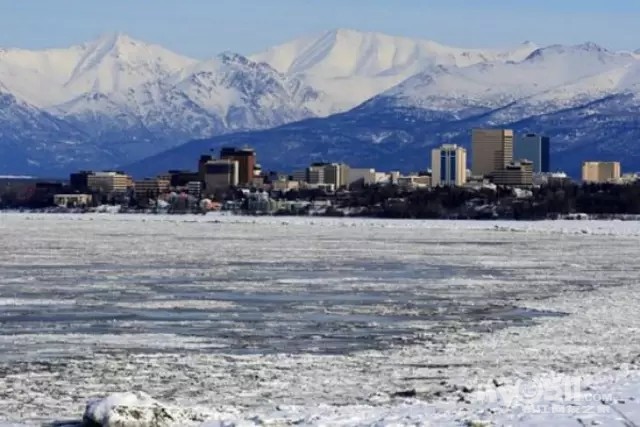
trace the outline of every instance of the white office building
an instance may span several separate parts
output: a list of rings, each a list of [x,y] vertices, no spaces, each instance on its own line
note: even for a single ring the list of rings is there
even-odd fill
[[[432,150],[432,178],[431,183],[432,187],[445,186],[462,186],[466,183],[467,177],[467,153],[465,149],[454,144],[445,144],[439,148]]]

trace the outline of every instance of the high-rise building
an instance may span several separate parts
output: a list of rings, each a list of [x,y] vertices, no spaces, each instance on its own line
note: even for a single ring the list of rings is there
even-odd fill
[[[497,171],[502,170],[508,164],[513,161],[513,143],[514,135],[512,130],[504,129],[474,129],[472,132],[472,172],[474,176],[485,176]]]
[[[215,160],[213,156],[205,154],[206,155],[201,155],[198,162],[198,179],[202,182],[204,183],[205,179],[206,171],[206,163],[210,161]]]
[[[466,173],[467,154],[465,149],[454,144],[446,144],[438,148],[432,150],[432,175],[431,184],[433,187],[444,186],[461,186],[465,184],[467,178]]]
[[[621,173],[620,162],[599,162],[589,161],[582,164],[582,181],[588,183],[604,183],[620,179]]]
[[[223,147],[220,152],[220,158],[224,160],[225,159],[237,161],[239,169],[238,172],[238,184],[245,185],[252,183],[254,175],[254,169],[256,165],[256,155],[254,149],[246,148],[238,149],[230,147]]]
[[[306,182],[310,184],[325,184],[325,168],[326,164],[322,163],[312,164],[307,170]]]
[[[238,185],[239,181],[239,166],[237,161],[228,159],[223,159],[219,160],[210,160],[205,165],[205,187],[207,194],[213,194],[219,190],[225,190],[232,186]]]
[[[333,185],[335,189],[339,189],[347,186],[348,184],[349,166],[343,163],[331,163],[324,166],[324,183]]]
[[[88,183],[88,177],[94,173],[91,171],[79,171],[81,172],[71,173],[70,176],[70,186],[73,190],[83,192],[89,190]]]
[[[513,151],[513,159],[526,159],[531,161],[533,165],[533,173],[545,173],[550,171],[550,139],[549,137],[531,134],[517,136],[515,139]]]

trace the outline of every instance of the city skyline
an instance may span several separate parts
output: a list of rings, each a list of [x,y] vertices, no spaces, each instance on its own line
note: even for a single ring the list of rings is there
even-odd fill
[[[533,4],[507,5],[502,1],[492,0],[470,5],[460,0],[427,2],[407,0],[400,5],[378,0],[341,2],[330,0],[314,7],[292,0],[274,0],[269,2],[220,0],[214,3],[201,1],[190,2],[188,7],[174,0],[158,0],[152,6],[140,0],[111,2],[100,4],[72,0],[65,2],[65,7],[41,0],[26,3],[0,0],[0,21],[3,31],[0,35],[0,48],[40,49],[67,46],[84,42],[106,33],[121,32],[148,42],[160,44],[180,53],[198,58],[207,58],[224,51],[252,54],[289,40],[338,28],[347,28],[436,41],[448,45],[470,48],[508,47],[529,40],[541,45],[560,44],[577,44],[590,41],[614,50],[640,50],[640,44],[633,36],[636,22],[640,16],[640,5],[618,0],[603,4],[593,1],[580,2],[572,0],[560,4],[547,0]],[[500,29],[491,32],[483,31],[488,26]]]

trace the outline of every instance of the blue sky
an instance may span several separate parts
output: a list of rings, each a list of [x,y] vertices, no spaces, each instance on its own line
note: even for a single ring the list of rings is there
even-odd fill
[[[528,40],[541,44],[595,42],[613,49],[639,49],[638,24],[640,20],[640,1],[634,0],[286,0],[0,0],[0,47],[40,48],[66,46],[94,38],[103,33],[119,31],[140,39],[161,44],[175,51],[198,58],[209,57],[226,50],[249,54],[302,35],[315,33],[334,28],[354,28],[429,39],[447,44],[465,47],[506,47]]]

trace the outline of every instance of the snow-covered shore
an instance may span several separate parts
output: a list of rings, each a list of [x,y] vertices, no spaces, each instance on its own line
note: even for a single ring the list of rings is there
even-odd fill
[[[268,226],[337,227],[354,227],[427,230],[431,229],[446,230],[484,230],[489,231],[567,234],[628,235],[640,236],[640,221],[604,220],[560,220],[538,221],[488,220],[411,220],[356,218],[309,217],[301,216],[252,216],[234,215],[230,213],[210,213],[206,215],[121,214],[105,213],[83,214],[49,214],[5,212],[0,211],[0,218],[18,218],[27,220],[44,221],[51,219],[58,221],[70,221],[133,222],[141,223],[156,222],[177,224],[184,223],[245,224]]]

